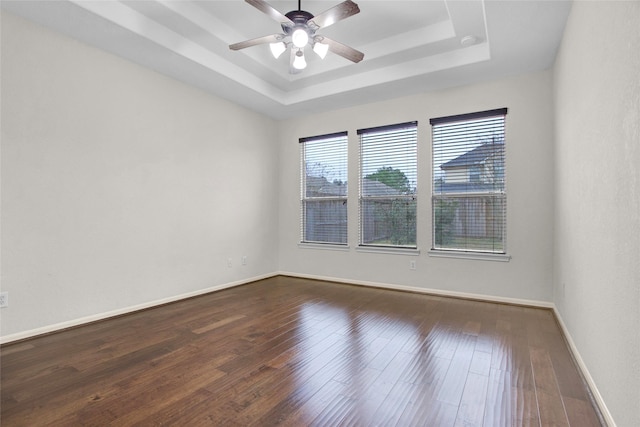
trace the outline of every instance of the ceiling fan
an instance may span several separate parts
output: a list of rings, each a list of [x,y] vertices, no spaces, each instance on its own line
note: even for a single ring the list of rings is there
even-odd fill
[[[269,43],[273,55],[276,59],[289,48],[291,49],[290,58],[290,73],[295,74],[306,68],[306,61],[304,57],[304,48],[309,45],[319,57],[323,58],[330,51],[355,63],[360,62],[364,56],[362,52],[317,33],[317,31],[360,12],[358,5],[351,0],[347,0],[327,10],[316,16],[306,11],[301,10],[301,0],[298,0],[298,10],[290,11],[284,15],[263,0],[244,0],[248,3],[280,23],[283,33],[273,34],[233,44],[228,47],[232,50],[238,50],[257,45]]]

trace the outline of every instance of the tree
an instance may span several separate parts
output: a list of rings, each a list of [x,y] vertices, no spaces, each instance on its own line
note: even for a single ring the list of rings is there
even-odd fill
[[[390,239],[392,244],[397,245],[416,245],[416,201],[413,199],[394,199],[391,203],[390,209],[386,213],[387,220],[391,226],[391,234]]]
[[[435,225],[434,229],[435,243],[436,247],[445,247],[451,243],[453,239],[453,232],[452,227],[458,203],[455,200],[439,199],[434,202],[434,221]]]
[[[374,173],[365,176],[366,179],[377,181],[382,183],[392,188],[399,190],[401,194],[410,194],[411,192],[410,182],[406,175],[401,170],[390,167],[381,167]]]
[[[385,242],[394,245],[416,245],[416,202],[415,197],[411,196],[414,192],[406,175],[401,170],[390,167],[381,167],[374,173],[367,175],[365,179],[379,182],[391,188],[398,190],[398,195],[388,197],[382,200],[375,201],[375,219],[378,224],[379,230],[385,230]]]

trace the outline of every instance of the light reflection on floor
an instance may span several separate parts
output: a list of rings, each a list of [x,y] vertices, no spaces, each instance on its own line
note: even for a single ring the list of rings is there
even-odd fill
[[[292,360],[296,367],[296,386],[304,396],[306,389],[310,393],[320,390],[317,394],[321,397],[323,389],[331,389],[330,398],[340,400],[336,406],[355,413],[359,421],[368,424],[393,386],[414,387],[418,385],[430,385],[435,394],[439,384],[445,377],[456,349],[461,345],[470,345],[471,336],[453,333],[449,327],[435,326],[426,336],[421,333],[419,321],[413,323],[377,312],[359,311],[350,313],[339,307],[320,303],[303,306],[300,311],[301,335],[304,344]],[[318,413],[328,405],[325,398],[307,400],[307,410],[311,413]],[[359,390],[367,390],[364,395],[355,393]]]
[[[396,309],[387,309],[383,298],[362,302],[360,306],[313,299],[300,305],[297,312],[296,346],[279,358],[278,368],[290,369],[291,374],[280,386],[288,388],[299,405],[297,419],[329,426],[334,421],[343,425],[377,425],[379,416],[390,417],[410,424],[418,420],[422,423],[453,424],[464,392],[468,375],[478,379],[478,392],[503,403],[494,417],[521,420],[529,415],[536,404],[533,389],[532,375],[527,355],[513,354],[515,347],[527,349],[527,343],[520,342],[526,334],[520,334],[533,315],[524,308],[472,301],[444,299],[436,297],[415,299],[416,295],[406,294],[407,313],[397,313],[397,301],[405,302],[401,293],[394,302]],[[511,320],[515,314],[522,314],[522,321],[501,321],[501,312]],[[526,392],[514,393],[515,387],[523,387]],[[483,313],[493,321],[482,322]],[[473,306],[473,316],[464,315]]]

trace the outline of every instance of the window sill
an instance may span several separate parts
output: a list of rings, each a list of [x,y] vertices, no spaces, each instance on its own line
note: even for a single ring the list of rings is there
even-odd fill
[[[484,253],[478,252],[448,251],[442,250],[432,250],[434,249],[428,251],[428,255],[432,257],[453,258],[460,259],[485,260],[488,261],[509,262],[512,256],[505,254]]]
[[[410,248],[388,247],[366,246],[360,246],[356,247],[356,252],[371,253],[377,253],[399,255],[420,255],[420,250],[416,248]]]
[[[322,250],[341,251],[349,251],[350,249],[349,245],[331,244],[315,243],[299,242],[298,247],[302,249],[318,249]]]

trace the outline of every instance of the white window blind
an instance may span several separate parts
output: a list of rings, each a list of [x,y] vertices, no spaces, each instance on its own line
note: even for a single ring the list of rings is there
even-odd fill
[[[357,130],[360,137],[360,196],[359,200],[360,218],[360,246],[371,246],[416,248],[417,164],[417,122],[409,122],[394,125]]]
[[[301,150],[301,226],[302,242],[347,245],[347,148],[348,144],[347,131],[331,134],[299,139]]]
[[[433,217],[433,249],[471,252],[506,253],[506,211],[505,160],[505,119],[507,108],[495,110],[431,119],[432,131],[433,163],[432,167],[433,175],[432,201]]]

